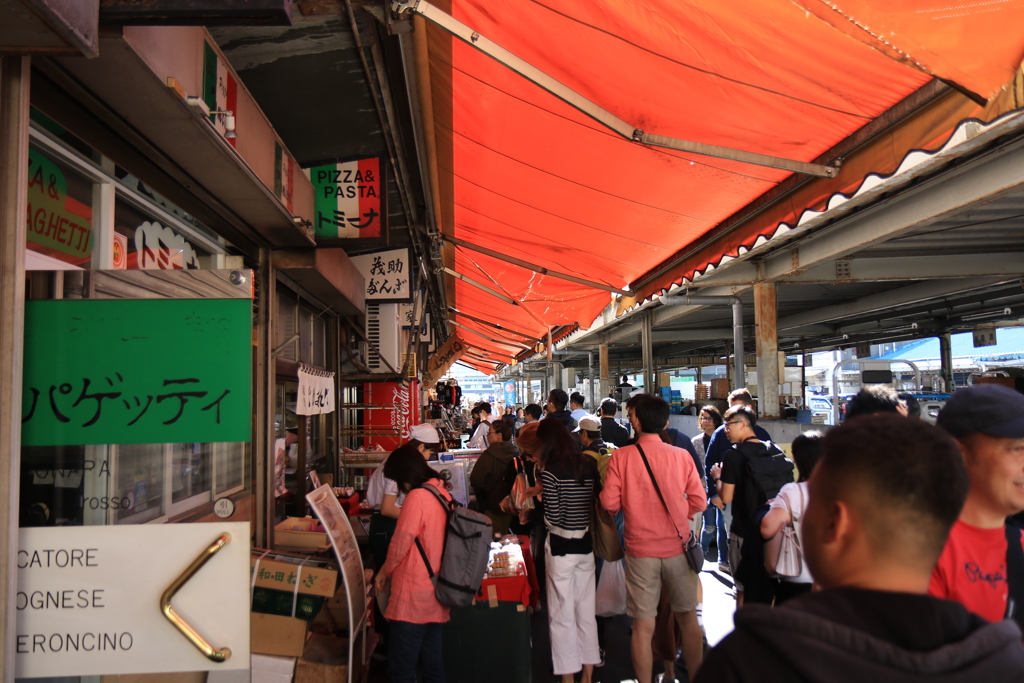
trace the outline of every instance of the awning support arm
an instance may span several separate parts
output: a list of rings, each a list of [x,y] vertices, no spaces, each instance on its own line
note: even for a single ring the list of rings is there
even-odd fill
[[[540,274],[573,282],[577,284],[627,296],[629,296],[631,292],[605,284],[577,277],[572,275],[550,270],[541,266],[507,255],[495,250],[477,245],[461,239],[446,235],[441,235],[440,239],[459,247],[478,252],[499,260],[516,265]]]
[[[513,334],[524,338],[531,341],[537,342],[539,340],[536,336],[520,332],[493,322],[477,317],[461,311],[449,305],[448,311],[452,313],[482,324],[487,325],[503,332]]]
[[[400,14],[408,11],[418,14],[549,92],[628,140],[651,146],[663,147],[691,153],[821,177],[835,177],[839,167],[804,162],[669,137],[649,134],[623,120],[459,21],[426,0],[394,0],[391,10]]]
[[[527,350],[532,351],[532,348],[522,343],[506,339],[496,339],[480,332],[455,320],[450,320],[449,322],[490,342],[502,345],[512,345]]]
[[[519,302],[494,289],[445,266],[442,270],[446,273],[486,292],[507,303],[514,305],[519,305]]]

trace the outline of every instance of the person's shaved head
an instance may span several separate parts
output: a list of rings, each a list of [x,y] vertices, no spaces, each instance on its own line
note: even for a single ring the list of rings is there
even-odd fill
[[[967,472],[956,443],[943,431],[927,423],[891,413],[854,418],[831,430],[824,436],[822,457],[812,475],[810,503],[804,519],[804,552],[814,578],[825,587],[852,584],[844,579],[859,566],[869,571],[872,565],[882,574],[881,562],[897,564],[928,577],[960,512],[968,492]]]

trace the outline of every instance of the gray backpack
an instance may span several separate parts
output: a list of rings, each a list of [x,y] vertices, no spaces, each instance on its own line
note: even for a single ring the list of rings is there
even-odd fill
[[[435,574],[419,539],[416,539],[416,544],[435,588],[435,596],[441,604],[450,607],[463,607],[471,604],[482,582],[486,569],[492,533],[492,526],[489,518],[482,514],[456,505],[454,501],[448,502],[433,486],[424,485],[419,488],[428,490],[434,495],[445,510],[447,518],[440,571]]]

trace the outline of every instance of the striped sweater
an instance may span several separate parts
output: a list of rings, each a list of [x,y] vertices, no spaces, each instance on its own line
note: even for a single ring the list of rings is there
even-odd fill
[[[567,467],[563,472],[556,466],[544,470],[539,477],[543,490],[543,508],[545,522],[551,532],[565,538],[584,538],[589,528],[591,510],[600,485],[595,461],[591,457],[584,458],[585,476],[581,484],[577,482]]]

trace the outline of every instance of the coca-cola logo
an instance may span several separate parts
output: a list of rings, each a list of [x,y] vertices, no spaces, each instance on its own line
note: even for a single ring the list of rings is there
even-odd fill
[[[393,403],[401,408],[391,411],[392,428],[398,431],[401,435],[401,439],[409,439],[411,431],[411,393],[409,388],[396,387],[393,392]]]

